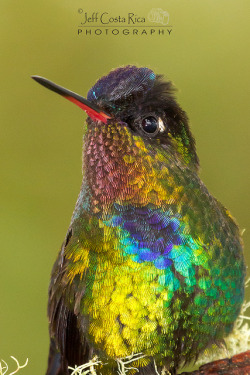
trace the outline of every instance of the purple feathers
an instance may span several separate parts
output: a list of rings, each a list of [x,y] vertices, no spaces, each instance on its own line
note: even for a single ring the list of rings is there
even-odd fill
[[[153,209],[148,207],[138,208],[130,206],[121,206],[115,203],[115,208],[117,212],[111,219],[105,222],[105,224],[114,227],[118,226],[124,230],[123,249],[124,253],[128,255],[133,255],[133,260],[139,263],[146,262],[153,262],[156,268],[160,269],[164,269],[170,266],[172,262],[169,255],[173,248],[173,245],[179,245],[183,243],[183,239],[179,230],[180,224],[179,220],[176,215],[169,212],[164,212],[160,209]]]
[[[94,86],[88,91],[87,99],[91,101],[96,101],[105,99],[105,101],[114,101],[126,98],[132,94],[137,95],[143,92],[147,92],[154,84],[155,76],[154,72],[148,68],[139,68],[135,66],[130,65],[118,68],[112,71],[107,75],[98,80]]]

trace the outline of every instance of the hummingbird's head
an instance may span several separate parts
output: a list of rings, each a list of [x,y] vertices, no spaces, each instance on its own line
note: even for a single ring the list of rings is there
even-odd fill
[[[63,96],[85,110],[89,117],[87,122],[90,127],[97,123],[105,129],[105,124],[118,123],[122,123],[132,135],[141,137],[146,143],[150,143],[170,149],[178,154],[185,163],[198,167],[198,159],[195,148],[195,142],[188,125],[188,119],[186,113],[181,109],[174,96],[174,89],[170,81],[164,81],[162,75],[156,75],[151,69],[129,65],[112,70],[108,75],[107,75],[98,80],[96,83],[89,91],[86,99],[75,93],[55,84],[47,79],[37,76],[31,77],[44,86],[57,93]]]
[[[70,100],[86,111],[88,115],[87,122],[87,132],[84,139],[84,172],[92,191],[93,201],[101,205],[125,200],[129,203],[143,205],[150,203],[158,205],[160,201],[167,199],[165,195],[167,189],[161,187],[162,181],[168,182],[168,200],[172,193],[175,200],[181,189],[177,186],[180,182],[179,173],[184,169],[195,171],[198,167],[198,159],[195,148],[195,142],[189,129],[187,116],[175,100],[173,87],[171,82],[163,80],[162,76],[156,74],[150,69],[129,65],[113,70],[107,75],[98,80],[89,91],[86,99],[43,78],[35,76],[33,78],[46,87]]]

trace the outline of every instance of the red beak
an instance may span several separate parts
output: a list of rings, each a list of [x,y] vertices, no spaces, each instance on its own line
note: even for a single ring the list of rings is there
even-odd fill
[[[33,79],[45,87],[59,94],[70,101],[74,103],[85,111],[91,118],[95,120],[99,120],[107,124],[107,120],[112,117],[103,111],[96,105],[90,102],[84,98],[77,94],[54,83],[42,77],[38,76],[32,76]]]

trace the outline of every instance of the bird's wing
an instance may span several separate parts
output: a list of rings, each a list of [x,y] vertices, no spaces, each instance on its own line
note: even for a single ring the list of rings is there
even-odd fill
[[[63,374],[67,372],[68,366],[73,366],[83,364],[85,357],[88,361],[89,351],[89,347],[79,328],[78,315],[81,301],[86,289],[86,277],[88,270],[90,244],[94,244],[97,239],[93,239],[97,226],[98,220],[93,220],[87,215],[73,222],[68,231],[66,237],[53,268],[49,290],[49,296],[48,313],[50,325],[50,333],[52,340],[52,355],[50,359],[49,369],[53,366],[53,362],[56,355],[54,348],[55,346],[53,340],[55,341],[56,347],[60,352],[61,359],[58,363]]]

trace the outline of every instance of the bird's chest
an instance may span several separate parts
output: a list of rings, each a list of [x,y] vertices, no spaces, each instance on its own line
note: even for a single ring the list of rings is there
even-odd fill
[[[174,280],[174,276],[170,270],[169,277],[172,278],[167,288],[164,286],[166,274],[163,270],[157,269],[149,262],[138,263],[134,261],[129,257],[123,257],[122,259],[110,260],[100,257],[92,284],[83,301],[83,312],[89,316],[89,334],[94,340],[97,345],[104,347],[107,354],[111,357],[123,357],[133,353],[146,352],[150,353],[153,348],[159,347],[160,343],[163,339],[162,334],[167,332],[174,331],[174,317],[180,316],[180,307],[177,302],[175,307],[173,302],[175,299],[174,295],[178,287],[178,280]]]
[[[160,207],[151,204],[141,207],[115,204],[111,214],[102,220],[89,221],[84,230],[83,239],[74,247],[69,256],[71,264],[70,270],[72,279],[79,273],[81,279],[85,279],[86,288],[80,304],[80,314],[88,320],[87,335],[97,348],[101,348],[110,358],[125,357],[133,353],[144,353],[149,356],[158,354],[169,358],[178,348],[184,353],[190,351],[193,340],[202,341],[201,346],[205,347],[210,342],[221,338],[231,330],[242,302],[244,286],[243,263],[236,260],[230,237],[226,243],[221,241],[219,219],[212,222],[210,215],[199,218],[200,210],[194,204],[185,209],[184,203],[179,206],[168,203]],[[212,224],[219,227],[215,234]],[[184,340],[181,344],[180,337]]]

